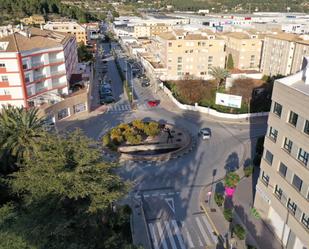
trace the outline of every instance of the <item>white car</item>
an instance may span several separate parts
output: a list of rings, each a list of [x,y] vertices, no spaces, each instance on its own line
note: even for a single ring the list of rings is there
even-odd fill
[[[211,132],[209,128],[202,128],[199,132],[199,137],[200,135],[203,140],[207,140],[211,138]]]

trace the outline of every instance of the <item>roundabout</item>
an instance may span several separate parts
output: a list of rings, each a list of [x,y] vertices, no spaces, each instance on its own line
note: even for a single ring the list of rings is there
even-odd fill
[[[192,147],[192,136],[187,130],[179,127],[172,124],[153,121],[134,120],[129,123],[123,123],[113,128],[103,136],[103,145],[112,152],[117,154],[119,161],[167,161],[173,158],[176,158],[190,151]]]

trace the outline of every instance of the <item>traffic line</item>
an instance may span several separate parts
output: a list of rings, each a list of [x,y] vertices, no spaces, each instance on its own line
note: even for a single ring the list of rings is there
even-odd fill
[[[183,240],[181,236],[180,230],[179,230],[177,222],[174,220],[171,221],[171,222],[174,228],[174,230],[178,239],[178,240],[180,244],[181,249],[186,249],[185,245],[184,244]]]
[[[164,221],[167,232],[171,245],[173,249],[178,249],[175,243],[171,229],[169,224],[166,220],[165,223]]]
[[[188,242],[189,247],[192,248],[194,247],[194,245],[190,234],[187,228],[186,227],[184,222],[182,222],[182,226],[185,236],[185,237]]]
[[[160,222],[157,222],[156,225],[159,233],[160,245],[162,244],[163,245],[163,249],[168,249],[167,244],[165,238],[164,232],[163,230]]]
[[[218,242],[218,241],[217,237],[213,234],[212,229],[210,224],[205,216],[202,216],[202,218],[204,222],[206,225],[207,229],[209,232],[214,243],[215,244],[219,243]]]
[[[159,246],[155,232],[155,231],[154,227],[152,223],[149,223],[148,225],[150,232],[154,247],[156,248],[154,249],[159,249]]]
[[[202,235],[205,240],[206,244],[209,245],[211,244],[211,242],[207,234],[207,233],[202,225],[200,220],[199,217],[195,217],[196,221],[197,224]]]

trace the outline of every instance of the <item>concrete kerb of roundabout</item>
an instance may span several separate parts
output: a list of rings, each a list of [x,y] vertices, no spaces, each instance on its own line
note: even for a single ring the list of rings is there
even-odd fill
[[[118,161],[120,162],[131,161],[142,163],[161,161],[166,161],[180,157],[191,152],[196,144],[196,142],[188,130],[184,128],[167,123],[164,123],[164,130],[160,130],[160,135],[153,138],[147,139],[140,144],[135,145],[129,144],[118,146],[117,151],[113,151],[105,146],[103,150],[103,155],[115,162]]]

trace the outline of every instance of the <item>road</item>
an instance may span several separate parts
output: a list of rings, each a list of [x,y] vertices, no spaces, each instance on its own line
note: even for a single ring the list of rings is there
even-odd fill
[[[248,123],[218,121],[206,115],[178,109],[162,91],[155,92],[154,86],[142,88],[138,81],[134,81],[134,88],[137,105],[137,110],[132,110],[123,90],[122,83],[118,74],[113,56],[108,56],[108,77],[112,80],[113,92],[117,102],[108,106],[108,111],[102,114],[84,121],[79,122],[76,126],[84,130],[85,134],[94,139],[98,139],[107,131],[118,124],[131,121],[135,119],[149,119],[171,123],[189,130],[197,144],[193,151],[179,158],[165,162],[146,163],[142,162],[123,162],[118,173],[125,179],[133,182],[133,187],[127,198],[133,201],[142,201],[145,208],[145,216],[153,249],[180,249],[191,248],[201,249],[216,243],[216,239],[213,235],[212,229],[207,218],[201,211],[199,204],[199,193],[204,186],[211,184],[224,176],[227,170],[235,169],[242,166],[246,160],[250,158],[254,144],[256,138],[265,134],[266,130],[266,118],[255,119]],[[208,141],[203,141],[198,138],[197,133],[201,127],[207,127],[212,130],[212,138]],[[151,99],[159,99],[161,104],[157,107],[149,107],[146,101]],[[105,53],[109,55],[109,44],[103,44]],[[143,241],[140,234],[135,234],[135,241]],[[123,61],[121,65],[125,66]]]

